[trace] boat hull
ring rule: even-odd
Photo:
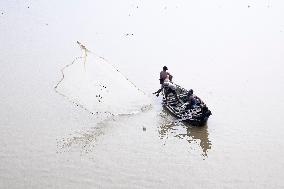
[[[188,91],[185,89],[178,86],[177,91],[177,95],[180,99],[178,100],[171,94],[168,95],[168,99],[167,102],[164,95],[163,100],[163,105],[165,109],[166,109],[180,121],[186,122],[190,124],[191,125],[197,126],[201,126],[206,125],[207,121],[209,118],[211,114],[211,112],[203,101],[201,99],[200,101],[194,108],[190,108],[187,106],[188,104],[186,101]]]

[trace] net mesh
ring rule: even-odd
[[[83,56],[77,58],[71,63],[62,68],[62,78],[55,87],[56,92],[57,92],[78,106],[80,106],[96,116],[99,120],[103,120],[111,116],[139,113],[142,110],[149,108],[151,105],[150,100],[144,92],[137,87],[111,64],[102,57],[98,56],[90,51],[83,45],[79,42],[77,42],[82,50]]]

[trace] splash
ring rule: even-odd
[[[101,137],[101,135],[104,135],[105,125],[106,124],[101,123],[96,125],[96,127],[93,127],[86,130],[78,131],[66,137],[60,138],[62,139],[57,139],[57,153],[60,153],[69,152],[73,149],[78,149],[81,155],[88,153],[93,151],[98,141],[99,137]]]
[[[82,51],[82,56],[74,59],[75,60],[61,69],[62,77],[54,88],[57,93],[63,96],[76,105],[95,115],[98,121],[104,120],[112,116],[134,114],[143,111],[147,107],[151,106],[150,98],[140,89],[136,86],[116,68],[102,57],[97,55],[89,50],[84,45],[77,41]]]

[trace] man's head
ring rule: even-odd
[[[192,95],[193,94],[193,90],[191,89],[189,89],[188,94],[188,95]]]
[[[163,72],[164,71],[168,70],[167,66],[164,66],[163,68]]]

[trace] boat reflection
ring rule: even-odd
[[[195,147],[193,146],[197,144],[201,149],[201,155],[204,157],[208,157],[208,152],[211,148],[212,144],[210,140],[209,139],[208,127],[209,126],[205,125],[201,127],[191,126],[189,124],[182,122],[177,122],[175,118],[165,109],[164,108],[160,114],[160,117],[158,129],[160,139],[166,141],[168,138],[173,137],[178,138],[183,140],[187,140],[190,146],[190,148]]]

